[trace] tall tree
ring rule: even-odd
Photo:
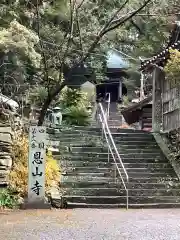
[[[162,41],[167,38],[167,14],[176,15],[179,9],[177,0],[171,0],[172,4],[168,5],[168,0],[164,0],[160,3],[156,0],[149,0],[143,1],[135,0],[131,1],[127,0],[122,1],[116,0],[28,0],[30,1],[21,0],[13,1],[5,0],[1,4],[0,18],[4,20],[1,23],[1,27],[8,27],[10,23],[14,18],[27,28],[33,30],[40,40],[35,49],[41,56],[41,62],[40,67],[32,68],[32,64],[28,63],[28,68],[24,68],[26,73],[27,79],[42,85],[47,89],[48,95],[43,104],[39,122],[40,126],[43,122],[44,116],[47,108],[52,101],[61,91],[67,85],[78,85],[80,80],[79,74],[81,70],[85,71],[84,66],[89,66],[95,69],[96,73],[101,68],[107,52],[108,48],[116,48],[132,55],[136,56],[149,56],[150,53],[156,52]],[[84,76],[89,75],[87,71]],[[75,69],[80,71],[74,71]]]
[[[95,59],[95,55],[105,53],[108,47],[114,44],[113,43],[112,39],[104,37],[110,32],[122,26],[145,7],[151,0],[144,1],[140,7],[131,9],[129,7],[129,0],[119,3],[119,1],[80,1],[70,0],[66,6],[66,13],[63,21],[61,16],[54,14],[54,8],[56,13],[58,8],[57,4],[47,5],[45,8],[43,14],[41,14],[42,9],[37,3],[36,7],[37,27],[37,32],[40,39],[40,48],[43,58],[43,81],[48,89],[48,95],[42,107],[38,125],[42,125],[46,110],[53,99],[66,85],[71,85],[76,84],[72,76],[74,68],[83,68],[85,64],[90,66],[93,62],[97,63],[97,56]],[[108,17],[109,12],[107,9],[112,9],[112,14]],[[58,40],[54,41],[57,35]],[[48,20],[52,17],[51,21]]]

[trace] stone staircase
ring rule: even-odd
[[[53,206],[62,207],[62,202],[66,202],[68,207],[84,207],[107,208],[126,207],[126,193],[121,181],[115,171],[115,165],[111,156],[108,164],[108,150],[106,145],[101,137],[101,129],[88,127],[75,127],[77,128],[64,130],[55,134],[49,134],[52,146],[57,146],[60,144],[60,151],[54,151],[54,156],[60,164],[62,171],[62,176],[60,180],[60,193],[53,194],[52,199]],[[130,178],[127,187],[129,190],[129,207],[136,208],[159,207],[180,207],[180,192],[179,181],[172,167],[161,151],[152,134],[138,130],[122,129],[118,129],[112,128],[111,130],[123,162]],[[119,165],[120,171],[121,166]]]

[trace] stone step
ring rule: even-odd
[[[85,132],[81,133],[69,133],[63,134],[59,133],[54,135],[48,135],[48,139],[57,139],[61,140],[72,139],[76,139],[77,137],[82,138],[100,137],[102,136],[102,132]],[[134,134],[123,134],[113,133],[112,135],[116,142],[118,140],[124,141],[122,140],[135,141],[145,141],[143,140],[150,141],[155,141],[153,135]]]
[[[65,142],[56,141],[52,141],[50,144],[51,146],[56,147],[62,147],[60,146],[66,147],[64,146],[71,147],[102,147],[103,145],[106,146],[106,143],[101,142],[103,141],[94,142],[96,141],[92,142],[88,142],[88,143],[85,141],[80,142],[80,141],[73,142],[69,141]]]
[[[73,142],[79,141],[77,142],[87,141],[98,140],[102,140],[101,135],[97,136],[93,135],[93,136],[86,135],[88,136],[69,136],[61,137],[63,136],[59,137],[56,136],[52,137],[48,137],[47,139],[53,141],[66,142],[71,141],[71,142],[75,141]]]
[[[83,135],[81,136],[88,135],[97,135],[101,133],[102,132],[102,128],[95,128],[87,129],[85,128],[80,130],[76,129],[59,131],[55,133],[49,132],[47,131],[49,136],[54,136],[54,135],[58,136],[75,135],[73,136],[79,135]],[[110,132],[114,135],[112,136],[123,136],[130,137],[135,136],[149,138],[153,138],[153,135],[151,133],[139,130],[133,131],[135,130],[130,131],[129,129],[120,129],[115,127],[111,127],[113,128],[110,128]]]
[[[74,195],[76,196],[69,195],[71,196],[66,195],[68,196],[64,196],[67,202],[76,203],[96,204],[113,204],[126,203],[126,196],[80,196]],[[156,203],[154,204],[167,203],[180,203],[180,196],[129,196],[129,203],[132,204],[148,204]]]
[[[61,184],[63,181],[63,183],[68,182],[94,182],[94,181],[96,182],[100,182],[104,183],[113,182],[113,178],[111,177],[97,176],[93,176],[87,175],[89,176],[82,174],[84,175],[80,175],[74,176],[73,175],[67,176],[61,176],[61,182],[60,180]]]
[[[90,179],[91,177],[95,177],[97,178],[107,176],[111,177],[110,176],[114,177],[115,175],[115,170],[112,169],[111,171],[101,172],[86,172],[70,171],[68,172],[67,170],[66,174],[64,171],[63,177],[64,176],[71,178],[69,177],[85,178],[86,180],[86,178]],[[143,178],[152,177],[160,177],[158,178],[165,177],[163,178],[169,177],[169,178],[174,176],[174,172],[172,170],[168,172],[167,171],[165,172],[161,171],[161,172],[141,172],[136,172],[132,170],[133,171],[128,172],[128,173],[129,178],[134,178],[139,177]],[[122,177],[125,179],[125,174],[123,170],[121,172]],[[116,171],[116,177],[119,178],[120,178],[118,171]]]
[[[124,149],[126,150],[130,148],[131,149],[160,149],[158,145],[153,143],[149,143],[149,144],[143,142],[138,144],[139,143],[134,142],[131,144],[129,144],[129,142],[125,144],[122,142],[123,143],[119,143],[115,142],[116,146],[119,150]]]
[[[60,185],[61,188],[102,188],[115,188],[124,189],[124,185],[123,187],[122,182],[119,181],[119,183],[115,181],[114,177],[111,181],[105,180],[101,182],[97,180],[90,181],[80,181],[82,182],[73,181],[75,182],[71,181],[61,182]],[[130,189],[160,189],[158,188],[180,189],[180,183],[177,184],[177,183],[173,185],[174,184],[170,181],[157,182],[147,182],[143,183],[135,182],[132,181],[132,182],[126,184],[127,188]]]
[[[72,188],[74,189],[69,188],[65,188],[60,192],[64,195],[83,196],[126,196],[126,192],[124,189],[112,188]],[[128,189],[129,196],[172,196],[178,196],[180,197],[179,193],[180,189],[169,189],[163,188],[165,189]]]
[[[162,173],[166,174],[170,174],[174,176],[174,171],[172,167],[170,168],[126,168],[128,174],[136,172],[136,173],[141,175],[142,172],[142,174],[149,173],[153,173],[162,174]],[[121,168],[120,169],[121,171]]]
[[[147,152],[143,152],[137,153],[139,152],[129,153],[119,153],[122,158],[136,158],[138,155],[141,159],[142,157],[145,158],[150,157],[150,158],[158,156],[163,156],[161,152],[157,151],[159,152],[150,152],[152,153]],[[95,158],[96,156],[96,158],[101,157],[106,157],[108,156],[108,152],[90,152],[92,151],[82,152],[75,151],[71,154],[74,156],[89,157]],[[68,153],[64,154],[62,155],[64,156],[68,155],[66,154]]]
[[[147,132],[143,130],[139,129],[140,130],[136,129],[130,128],[129,129],[117,128],[117,132],[120,133],[126,133],[124,134],[130,133],[134,133],[132,134],[137,133],[138,135],[138,133],[146,135],[153,135],[149,132]]]
[[[70,149],[72,153],[80,153],[82,152],[87,153],[85,152],[90,153],[106,153],[108,152],[108,148],[100,147],[86,147],[88,146],[80,147],[75,147],[77,146],[73,147],[73,145]]]
[[[143,141],[145,140],[137,141],[136,140],[134,141],[125,140],[123,141],[114,139],[116,146],[120,146],[127,147],[128,149],[129,145],[131,148],[138,148],[155,147],[159,147],[156,142],[152,141]],[[91,144],[92,147],[92,143],[89,140],[85,141],[87,139],[76,138],[69,138],[67,139],[60,139],[62,140],[56,139],[48,139],[47,142],[53,144],[51,145],[55,145],[59,146],[60,143],[66,145],[82,146],[87,145],[87,146]],[[98,143],[94,142],[94,144],[99,144],[99,142],[103,142],[103,144],[106,144],[105,140],[103,140],[100,138],[99,138],[97,140],[92,139],[92,141],[98,141],[96,142]]]
[[[97,131],[95,130],[90,131],[90,130],[88,131],[84,130],[80,131],[72,130],[73,131],[69,130],[71,131],[58,132],[54,134],[50,133],[48,133],[48,136],[49,138],[54,137],[59,138],[70,137],[83,136],[81,137],[86,136],[93,136],[91,135],[99,136],[102,132],[102,130]]]
[[[0,171],[0,181],[2,181],[2,182],[6,180],[7,176],[8,176],[10,171],[7,169],[7,166],[6,168],[2,167]]]
[[[100,181],[96,179],[92,180],[94,181],[68,181],[64,182],[60,181],[60,188],[87,188],[85,187],[94,188],[99,188],[104,187],[108,188],[110,187],[114,188],[112,187],[117,187],[117,183],[114,182],[116,181],[110,181],[107,179],[106,179],[102,181]],[[122,187],[120,183],[119,186],[121,186]]]
[[[6,178],[0,178],[0,189],[4,188],[8,186],[9,182]]]
[[[73,209],[76,208],[84,208],[101,209],[117,209],[121,208],[126,209],[126,205],[125,203],[117,204],[93,204],[69,202],[68,201],[67,208]],[[175,208],[180,208],[180,203],[158,203],[142,204],[144,203],[136,204],[129,203],[128,208],[133,209],[148,209],[155,208],[160,209],[160,208],[164,209]],[[61,203],[61,200],[59,199],[52,199],[52,203],[56,208],[56,206],[59,207]]]
[[[81,174],[78,175],[62,176],[60,182],[76,182],[74,181],[81,182],[94,182],[92,181],[106,183],[115,181],[115,178],[113,177],[94,176],[93,176]],[[167,176],[161,175],[163,176],[150,175],[138,176],[138,174],[134,174],[133,176],[132,173],[130,177],[129,175],[129,183],[161,183],[165,181],[173,181],[178,179],[176,178],[171,176]],[[122,178],[118,177],[116,178],[118,183],[121,183],[121,179]],[[124,177],[124,181],[126,181],[125,175]]]
[[[62,172],[62,180],[65,177],[77,177],[82,178],[80,177],[88,178],[97,177],[95,178],[104,177],[109,177],[110,175],[110,170],[106,170],[108,171],[100,171],[88,172],[84,172],[70,171],[66,171]]]
[[[114,137],[114,141],[116,144],[116,145],[120,146],[118,145],[132,146],[130,145],[139,146],[156,146],[156,145],[158,146],[156,142],[154,140],[150,140],[146,141],[144,139],[140,140],[142,139],[137,139],[135,138],[132,140],[127,139],[123,140],[118,140],[115,138]]]
[[[114,164],[110,165],[112,166],[105,167],[93,166],[89,167],[89,166],[76,167],[68,166],[70,167],[65,166],[67,172],[84,172],[88,174],[89,173],[103,172],[107,172],[114,171],[116,169],[116,165]],[[173,173],[174,175],[174,171],[172,167],[166,168],[160,167],[162,168],[147,168],[143,167],[139,168],[140,167],[130,168],[126,166],[128,165],[125,165],[126,170],[129,174],[131,173],[135,173],[139,174],[144,173]],[[119,164],[119,169],[122,173],[123,170],[121,164]]]
[[[74,132],[79,131],[101,131],[101,127],[97,126],[93,127],[95,126],[77,126],[69,127],[67,128],[63,126],[58,126],[60,127],[52,128],[47,128],[47,131],[59,130],[57,131],[62,132],[69,132],[76,131]],[[109,129],[111,130],[118,133],[135,133],[139,134],[140,133],[145,135],[150,134],[151,134],[151,133],[141,130],[131,129],[133,128],[126,129],[122,129],[124,128],[116,127],[118,128]]]
[[[87,162],[95,164],[97,164],[97,162],[108,163],[108,155],[102,156],[97,155],[93,156],[87,156],[77,155],[65,154],[62,156],[57,153],[56,155],[56,153],[52,156],[58,161],[62,160],[71,161],[69,162],[77,161],[86,163]],[[166,157],[156,156],[153,157],[148,155],[146,156],[142,156],[142,157],[138,155],[139,156],[135,155],[121,155],[121,157],[123,164],[129,164],[133,163],[136,164],[140,163],[144,164],[153,163],[155,164],[167,162]],[[110,160],[110,163],[114,163],[112,156],[110,154],[109,162]],[[118,164],[118,159],[117,162]]]
[[[96,127],[92,126],[76,126],[65,128],[61,126],[59,127],[59,131],[73,131],[71,130],[78,131],[101,131],[101,127],[97,126],[99,127],[95,126]],[[131,128],[129,129],[125,129],[117,127],[116,129],[112,129],[112,131],[115,131],[119,133],[136,133],[147,134],[151,134],[147,132],[142,130],[136,130]]]
[[[69,137],[70,138],[78,136],[80,136],[84,137],[91,136],[89,137],[93,136],[97,137],[102,135],[103,132],[101,128],[100,130],[96,131],[97,130],[91,131],[79,131],[59,132],[54,134],[50,133],[47,134],[47,138],[65,138]],[[154,140],[154,136],[152,134],[134,133],[118,133],[115,128],[112,128],[110,131],[113,137],[116,138],[120,137],[125,138],[129,138],[136,137],[140,139],[149,139]]]
[[[90,153],[94,154],[95,152],[98,155],[102,153],[108,153],[108,148],[102,147],[86,147],[88,146],[80,147],[73,146],[69,148],[71,154],[72,153],[83,153],[83,154],[87,153],[91,154]],[[129,146],[128,151],[129,155],[131,153],[135,154],[140,153],[158,153],[156,154],[161,153],[161,150],[158,148],[137,148],[131,149]],[[127,153],[127,148],[121,147],[119,147],[118,150],[119,154],[122,154]],[[112,149],[114,153],[116,151]]]
[[[66,172],[82,172],[80,173],[86,172],[84,173],[107,172],[114,171],[116,168],[115,164],[110,167],[101,167],[97,166],[87,167],[66,167]],[[168,168],[143,168],[145,167],[139,168],[130,168],[125,166],[126,168],[127,173],[136,172],[140,174],[143,173],[173,173],[174,175],[174,171],[172,167]],[[119,167],[119,168],[121,172],[121,167]]]
[[[86,146],[103,146],[104,142],[106,144],[103,139],[98,138],[100,139],[89,139],[91,140],[87,139],[76,138],[74,139],[70,139],[62,140],[64,139],[60,140],[58,139],[48,140],[47,143],[49,143],[53,145],[63,146],[61,145],[67,146],[71,145],[72,146],[80,146],[78,147],[83,146],[81,147]]]
[[[84,161],[86,162],[80,161],[69,161],[63,160],[59,162],[60,166],[65,168],[66,167],[75,167],[79,168],[84,167],[95,168],[100,167],[98,168],[109,167],[107,168],[116,167],[113,165],[115,165],[114,163],[102,162],[94,162]],[[167,168],[171,168],[171,167],[170,163],[166,162],[158,163],[151,162],[145,163],[141,162],[143,163],[126,163],[124,164],[125,168],[138,168],[157,169],[162,168],[166,169]],[[118,164],[120,168],[120,166],[122,165]]]
[[[159,159],[162,161],[164,161],[165,158],[161,152],[141,152],[134,152],[132,153],[122,153],[124,154],[119,153],[121,158],[123,162],[127,162],[127,160],[131,159],[135,159],[135,161],[138,159],[142,159],[143,162],[146,159],[150,159],[154,158],[154,160]],[[68,153],[63,153],[63,157],[66,159],[70,158],[71,159],[76,158],[74,157],[79,157],[79,159],[82,159],[89,158],[89,161],[95,161],[95,159],[100,161],[102,161],[98,159],[103,159],[104,157],[104,161],[107,161],[108,159],[108,152],[104,152],[99,153],[93,152],[73,152],[72,154]],[[113,159],[110,153],[109,155],[110,159]],[[116,157],[116,154],[115,155]],[[90,160],[91,159],[93,160]]]
[[[150,190],[155,189],[164,189],[162,188],[171,189],[178,189],[179,191],[180,187],[180,182],[176,181],[172,182],[173,181],[165,181],[160,183],[156,182],[152,183],[151,182],[141,183],[133,182],[133,181],[127,184],[127,186],[128,189],[152,189]],[[120,185],[122,189],[123,187],[121,182],[119,185],[117,183],[116,187]]]
[[[68,175],[72,173],[72,174],[75,173],[84,173],[88,174],[95,173],[109,173],[114,170],[112,169],[114,168],[106,167],[99,167],[95,166],[97,167],[65,167],[64,169],[67,173]]]
[[[137,177],[129,177],[128,187],[129,185],[131,186],[137,184],[147,184],[151,183],[152,184],[157,183],[161,183],[168,184],[170,182],[178,182],[178,179],[174,173],[175,176],[171,177],[166,177],[156,176],[148,177],[150,176],[144,177],[139,176]],[[118,180],[119,183],[121,183],[120,177]]]
[[[112,136],[115,142],[117,142],[118,140],[118,142],[122,141],[127,142],[131,141],[136,142],[143,142],[143,141],[147,143],[151,142],[152,143],[156,143],[153,137],[151,136],[147,136],[141,137],[133,135],[131,136],[121,136],[123,135],[114,136],[114,133]]]

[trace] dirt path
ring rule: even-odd
[[[180,240],[180,209],[162,210],[115,210],[84,209],[77,209],[75,210],[30,211],[4,212],[0,212],[0,240],[76,240]]]

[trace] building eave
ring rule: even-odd
[[[141,101],[130,106],[122,110],[121,112],[125,120],[128,124],[132,124],[139,121],[139,120],[141,113],[142,108],[148,105],[152,105],[152,95],[151,95],[147,97]]]

